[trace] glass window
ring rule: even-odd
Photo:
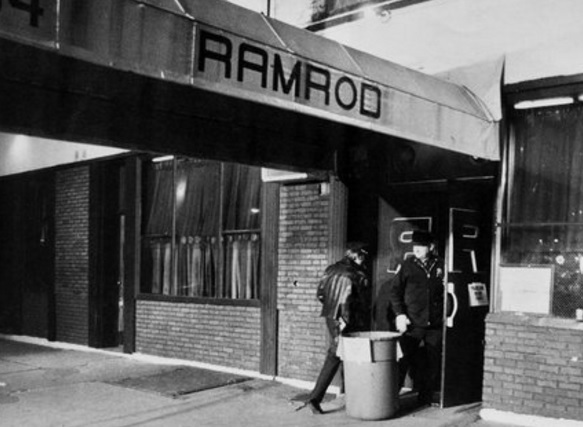
[[[552,314],[559,317],[574,317],[576,308],[583,306],[583,108],[571,107],[528,110],[516,114],[513,118],[513,134],[509,156],[508,199],[502,245],[502,262],[507,264],[536,265],[554,265],[554,285],[552,299]]]
[[[152,162],[146,167],[145,202],[145,221],[143,237],[142,276],[142,292],[176,296],[245,299],[259,299],[259,273],[261,240],[260,219],[261,188],[260,169],[241,165],[186,159],[173,159],[165,162]]]

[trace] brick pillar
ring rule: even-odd
[[[89,256],[88,252],[89,240],[89,167],[80,167],[59,171],[56,176],[55,231],[55,287],[56,309],[56,340],[61,341],[82,344],[88,344],[88,288]]]
[[[327,335],[323,320],[319,316],[321,306],[316,298],[316,291],[319,280],[324,270],[331,261],[340,258],[345,241],[346,193],[345,186],[334,180],[330,183],[308,183],[281,187],[279,239],[278,279],[279,342],[278,351],[278,376],[309,381],[314,381],[321,367],[327,347]]]

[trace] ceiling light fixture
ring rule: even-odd
[[[553,106],[566,105],[574,103],[574,99],[571,97],[557,97],[553,98],[548,98],[542,99],[521,101],[513,105],[515,109],[529,109],[545,107]]]
[[[156,163],[161,162],[172,160],[175,157],[172,155],[166,155],[164,156],[156,157],[152,159],[152,162]]]

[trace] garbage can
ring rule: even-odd
[[[394,332],[373,331],[352,333],[342,337],[340,355],[344,364],[344,372],[346,407],[347,416],[364,420],[378,420],[390,418],[395,415],[399,408],[399,381],[397,361],[397,345],[400,334]]]

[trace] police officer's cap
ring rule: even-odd
[[[430,232],[422,230],[418,230],[413,232],[412,236],[412,240],[413,244],[424,246],[429,246],[435,241],[434,237]]]
[[[347,245],[347,250],[354,253],[366,255],[368,254],[368,246],[367,244],[362,242],[355,241],[353,242],[349,242]]]

